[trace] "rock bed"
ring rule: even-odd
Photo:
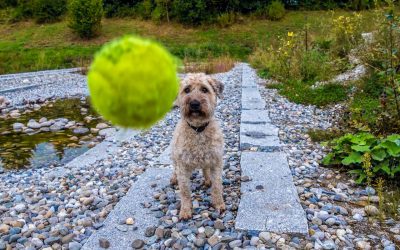
[[[278,94],[274,89],[261,88],[261,93],[266,101],[272,123],[280,128],[279,136],[284,145],[283,149],[287,154],[295,184],[303,207],[306,211],[310,230],[310,237],[300,239],[301,248],[312,249],[395,249],[400,243],[400,222],[394,218],[388,218],[380,227],[376,217],[378,212],[377,205],[378,198],[373,188],[363,188],[355,184],[353,180],[344,173],[331,169],[321,167],[319,163],[326,153],[326,148],[312,141],[306,131],[312,129],[324,129],[334,126],[343,107],[339,104],[325,109],[320,109],[310,106],[294,104]],[[372,206],[365,206],[369,196]],[[371,218],[367,217],[368,212]]]
[[[154,201],[144,205],[153,212],[155,217],[159,218],[159,225],[147,228],[145,234],[149,238],[146,242],[146,248],[159,249],[165,249],[171,247],[174,249],[192,249],[212,246],[218,249],[223,246],[241,246],[242,242],[243,234],[234,231],[234,220],[237,210],[240,197],[240,182],[241,178],[240,167],[239,137],[241,88],[240,75],[241,71],[237,69],[223,81],[225,85],[224,94],[227,98],[219,102],[216,115],[220,121],[224,134],[225,146],[223,178],[224,192],[224,199],[228,208],[224,213],[220,214],[212,208],[210,198],[210,189],[206,189],[203,185],[203,178],[199,172],[195,171],[192,176],[192,199],[194,199],[193,210],[194,208],[193,220],[183,221],[178,221],[178,214],[180,203],[177,187],[173,186],[168,186],[162,189],[155,187]],[[134,242],[133,247],[142,245],[137,241]]]
[[[148,240],[145,242],[135,241],[133,247],[146,243],[145,248],[161,248],[190,249],[199,246],[213,245],[212,249],[222,249],[239,247],[264,249],[269,247],[307,249],[367,249],[376,248],[395,249],[395,244],[400,244],[400,223],[394,220],[387,220],[385,227],[379,227],[376,222],[367,223],[364,207],[350,207],[346,201],[361,201],[371,194],[372,200],[377,200],[373,189],[363,189],[355,186],[353,182],[338,172],[320,167],[319,162],[325,154],[325,149],[318,144],[312,142],[306,133],[309,128],[327,128],[333,124],[335,112],[340,106],[325,110],[321,110],[291,103],[277,94],[275,90],[264,89],[260,92],[265,97],[272,122],[281,129],[280,138],[289,157],[289,162],[302,204],[309,218],[310,237],[294,237],[263,232],[237,232],[231,227],[239,197],[240,172],[238,147],[239,103],[240,76],[238,76],[239,67],[230,72],[216,76],[226,83],[238,88],[228,87],[219,109],[218,116],[222,120],[227,144],[224,169],[224,197],[228,207],[228,211],[220,215],[210,209],[207,191],[202,187],[199,174],[194,174],[193,179],[194,198],[197,200],[194,220],[175,223],[179,203],[175,188],[170,187],[160,190],[156,186],[154,200],[146,204],[160,219],[160,224],[147,229]],[[60,176],[53,174],[53,168],[30,169],[23,172],[9,172],[0,174],[0,249],[80,249],[92,233],[103,226],[104,219],[141,173],[149,166],[153,165],[155,159],[169,145],[173,129],[179,114],[175,109],[164,120],[147,132],[137,136],[132,142],[122,144],[118,153],[87,167],[58,167],[64,173]],[[375,209],[366,209],[371,212]]]

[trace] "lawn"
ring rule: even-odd
[[[103,28],[100,36],[91,40],[82,40],[72,33],[66,21],[50,24],[38,25],[31,21],[20,22],[12,24],[0,22],[0,74],[82,66],[87,65],[96,51],[106,42],[125,34],[136,34],[157,40],[169,48],[172,53],[182,59],[193,61],[199,61],[227,55],[235,59],[245,61],[254,48],[262,44],[268,44],[273,39],[290,31],[299,31],[305,26],[307,16],[312,36],[320,36],[329,30],[329,24],[332,19],[332,15],[346,15],[350,12],[339,11],[335,12],[317,11],[293,11],[287,13],[286,17],[280,21],[258,20],[247,16],[239,23],[227,28],[221,28],[216,26],[186,27],[175,23],[169,24],[158,24],[153,22],[134,19],[103,19]],[[366,23],[371,12],[364,12]]]

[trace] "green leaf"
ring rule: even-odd
[[[358,179],[354,182],[356,182],[356,184],[360,184],[363,183],[364,179],[365,181],[366,176],[367,175],[363,173],[361,174],[360,174]]]
[[[332,161],[334,154],[332,153],[328,153],[330,154],[327,154],[325,158],[322,160],[322,164],[325,165],[330,165]]]
[[[364,146],[360,145],[355,145],[351,146],[352,149],[359,152],[365,152],[369,151],[369,145],[362,145]]]
[[[386,174],[391,175],[392,173],[392,172],[389,166],[387,165],[382,166],[381,168]]]
[[[342,164],[348,166],[346,165],[350,165],[356,163],[361,163],[362,161],[362,155],[360,153],[356,152],[352,152],[349,156],[345,157],[342,161]]]
[[[399,172],[400,172],[400,165],[392,169],[392,171],[393,175]]]
[[[375,147],[371,152],[371,157],[375,160],[379,161],[383,161],[385,159],[386,155],[387,155],[385,150],[384,149],[379,147]]]
[[[395,157],[400,156],[400,146],[398,145],[394,142],[390,140],[386,140],[380,144],[381,146],[387,149],[388,154]]]

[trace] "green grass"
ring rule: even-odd
[[[300,81],[290,81],[283,84],[277,84],[269,85],[266,87],[278,89],[279,94],[285,96],[289,101],[301,104],[310,105],[314,105],[318,107],[322,107],[331,104],[343,101],[347,99],[349,90],[349,87],[340,84],[330,83],[317,88],[311,88],[310,84],[305,83]]]
[[[299,31],[305,26],[305,15],[310,23],[310,35],[315,36],[324,36],[329,28],[327,24],[331,23],[332,13],[323,11],[291,11],[280,21],[256,20],[244,17],[244,21],[227,28],[222,28],[214,26],[196,27],[186,27],[175,23],[167,24],[157,24],[152,22],[133,19],[103,19],[103,28],[100,36],[91,40],[82,40],[70,31],[66,21],[50,24],[38,25],[32,21],[28,21],[11,24],[4,22],[9,11],[2,10],[0,14],[0,74],[70,67],[83,66],[89,63],[94,53],[106,42],[125,34],[135,34],[158,40],[167,47],[178,57],[196,61],[228,55],[235,59],[245,61],[254,49],[261,45],[267,45],[275,40],[277,36],[284,35],[289,31]],[[350,12],[338,11],[332,15],[348,15]],[[370,15],[368,11],[364,15]]]

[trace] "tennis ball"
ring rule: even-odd
[[[88,73],[88,83],[92,104],[98,113],[115,125],[128,128],[147,128],[162,118],[170,110],[177,95],[179,86],[178,82],[176,61],[172,55],[165,49],[157,43],[152,41],[133,36],[127,36],[108,43],[97,53]]]

